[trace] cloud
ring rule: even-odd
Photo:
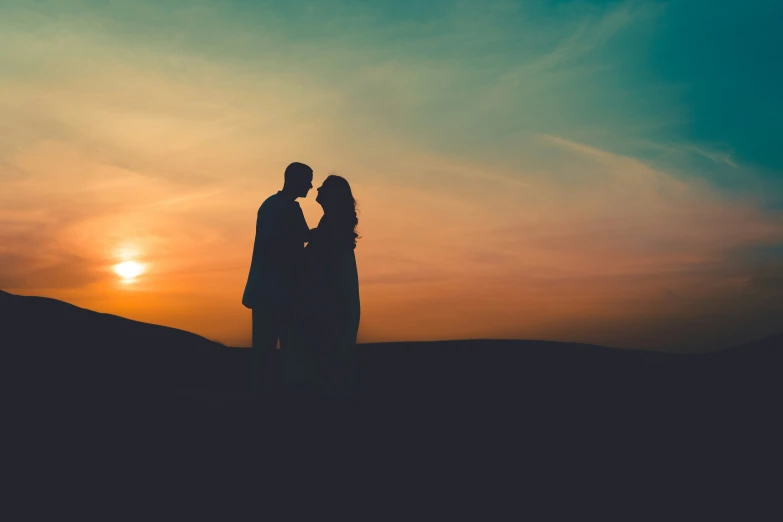
[[[38,291],[45,289],[79,288],[97,281],[104,276],[92,264],[90,259],[71,254],[63,254],[47,255],[48,259],[43,259],[37,255],[24,256],[6,252],[0,252],[0,288],[11,290],[20,289],[28,291]]]
[[[4,162],[0,162],[0,182],[5,182],[18,180],[26,175],[25,172],[14,165]]]
[[[563,67],[573,67],[576,61],[598,51],[620,33],[632,27],[639,22],[653,19],[662,13],[662,6],[655,2],[626,1],[617,3],[603,11],[595,10],[586,14],[579,9],[578,4],[572,4],[568,6],[574,16],[574,28],[570,34],[560,40],[551,51],[537,58],[528,66],[523,69],[528,73],[538,73]]]
[[[385,190],[383,199],[372,198],[367,212],[382,214],[366,226],[373,228],[363,247],[377,253],[372,256],[359,249],[366,306],[396,326],[366,323],[364,334],[403,337],[413,330],[422,338],[448,337],[458,331],[470,336],[544,337],[658,349],[701,350],[742,342],[742,338],[783,328],[767,311],[771,309],[769,299],[747,295],[747,281],[752,280],[757,269],[737,259],[734,253],[783,244],[783,220],[745,200],[735,200],[697,178],[684,178],[651,167],[641,161],[554,136],[541,136],[517,171],[497,165],[466,165],[453,159],[428,157],[408,162],[427,174],[427,183],[417,191]],[[385,281],[405,283],[405,295],[390,296],[374,286]],[[380,233],[389,250],[372,239]],[[749,319],[747,310],[754,310],[759,317]]]

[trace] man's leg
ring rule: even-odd
[[[277,355],[277,342],[281,332],[280,312],[276,307],[266,307],[260,306],[252,310],[252,388],[254,393],[258,393],[264,390],[270,390],[279,383],[279,363]]]

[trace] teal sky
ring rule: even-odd
[[[779,151],[783,136],[783,4],[778,1],[715,2],[705,1],[317,1],[5,1],[0,4],[0,187],[1,287],[25,293],[45,294],[143,319],[184,327],[236,345],[249,340],[249,325],[238,302],[252,239],[252,215],[265,194],[276,189],[284,165],[295,160],[313,164],[317,178],[335,170],[353,182],[363,211],[361,261],[364,340],[472,337],[534,337],[661,349],[702,349],[783,331],[783,160]],[[108,290],[104,267],[117,247],[131,241],[173,282],[115,295]],[[302,204],[312,226],[320,211],[311,200]],[[211,327],[194,306],[224,319]],[[181,291],[190,285],[200,295],[184,301]]]
[[[311,79],[301,90],[321,87],[320,81],[345,94],[347,108],[378,119],[372,123],[390,132],[413,133],[443,150],[482,149],[523,132],[545,133],[577,139],[592,145],[652,158],[683,146],[681,153],[767,169],[770,178],[780,174],[783,163],[776,149],[783,119],[778,94],[783,86],[780,21],[783,7],[773,0],[752,0],[748,2],[671,1],[581,2],[562,1],[478,2],[295,2],[198,2],[74,2],[65,0],[53,2],[4,2],[2,9],[5,38],[59,38],[64,43],[78,44],[79,38],[104,47],[103,58],[115,53],[118,61],[158,54],[169,74],[187,74],[189,65],[172,57],[228,64],[244,72],[277,72]],[[51,60],[78,61],[89,57],[68,54],[66,48]],[[19,63],[4,74],[34,72]]]

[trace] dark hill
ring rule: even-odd
[[[470,408],[481,410],[523,407],[535,409],[563,408],[612,411],[645,408],[660,408],[673,402],[680,406],[691,401],[708,401],[709,397],[741,396],[758,391],[776,391],[783,352],[783,334],[719,353],[703,355],[680,355],[615,349],[582,344],[535,341],[478,340],[366,344],[359,347],[359,396],[368,403],[412,411],[433,408],[440,412]],[[49,298],[19,296],[0,291],[4,365],[20,388],[32,393],[45,390],[57,392],[119,393],[133,396],[174,392],[208,399],[212,405],[244,395],[249,389],[249,350],[229,348],[189,332],[94,312]]]
[[[53,388],[63,392],[74,389],[131,390],[191,390],[243,392],[249,389],[249,350],[229,348],[188,332],[95,312],[49,298],[21,296],[0,292],[0,314],[3,324],[3,358],[25,388]],[[631,385],[639,375],[674,362],[679,356],[657,353],[626,351],[590,345],[539,341],[467,340],[434,342],[382,343],[360,345],[360,381],[365,392],[398,399],[411,395],[421,400],[424,396],[509,391],[522,387],[567,390],[583,388],[600,389]]]
[[[123,483],[126,492],[154,483],[162,490],[252,481],[261,469],[279,479],[281,471],[294,470],[296,490],[317,461],[327,460],[322,469],[350,472],[363,479],[350,498],[408,487],[432,495],[440,489],[443,503],[456,503],[455,491],[474,493],[484,489],[508,499],[528,490],[520,478],[558,490],[610,492],[613,499],[650,491],[654,502],[636,503],[646,512],[662,501],[661,484],[691,494],[710,477],[729,485],[737,477],[761,476],[747,464],[764,461],[780,439],[781,361],[783,335],[713,354],[688,356],[623,350],[571,343],[483,340],[366,344],[359,347],[358,405],[350,411],[285,402],[273,395],[255,399],[248,394],[250,350],[230,348],[187,332],[89,311],[56,300],[0,293],[0,347],[8,407],[3,410],[5,445],[21,458],[16,476],[54,477],[50,491],[84,490],[110,492]],[[560,497],[561,505],[583,508],[568,495]],[[336,475],[331,472],[318,483],[327,485]]]
[[[53,389],[63,393],[73,390],[134,390],[189,387],[208,388],[220,387],[227,380],[236,380],[236,376],[227,377],[226,373],[234,371],[229,362],[236,351],[186,331],[135,321],[112,315],[99,313],[56,300],[42,297],[19,296],[0,291],[0,316],[2,320],[2,354],[5,368],[12,369],[12,377],[26,390]],[[215,364],[226,359],[230,366]]]

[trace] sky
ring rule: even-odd
[[[188,330],[233,346],[250,345],[250,311],[240,305],[252,251],[256,211],[263,200],[281,188],[284,166],[296,160],[313,166],[316,186],[331,172],[348,178],[359,204],[361,238],[356,249],[362,305],[361,342],[505,337],[585,342],[625,348],[696,352],[734,345],[783,331],[783,56],[783,4],[776,0],[571,1],[154,1],[0,1],[0,290],[52,297],[95,310]],[[321,214],[313,193],[300,204],[314,228]]]

